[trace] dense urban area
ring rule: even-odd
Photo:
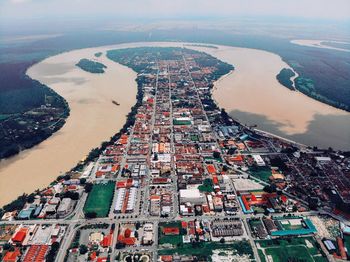
[[[69,172],[60,176],[46,188],[21,197],[1,209],[0,234],[0,250],[3,261],[228,261],[269,261],[273,262],[292,261],[329,261],[350,260],[350,154],[331,149],[319,150],[274,136],[236,122],[212,100],[211,92],[215,81],[235,68],[205,53],[183,48],[167,48],[145,47],[112,50],[105,55],[110,59],[131,68],[138,73],[136,81],[138,86],[137,102],[129,114],[124,127],[108,142],[104,142],[100,148],[93,149],[87,157]],[[42,111],[49,115],[38,123],[52,123],[56,118],[48,113],[56,111],[47,104],[31,114],[37,116]],[[81,59],[90,72],[96,64],[103,71],[101,64]]]

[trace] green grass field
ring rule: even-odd
[[[269,178],[272,174],[271,169],[267,167],[252,167],[249,169],[249,173],[253,176],[264,181],[265,182],[269,182]]]
[[[106,217],[108,214],[112,200],[114,194],[115,184],[114,182],[109,182],[106,184],[95,184],[93,187],[92,191],[90,192],[86,202],[83,210],[85,214],[91,212],[95,212],[97,215],[97,217]]]
[[[297,258],[301,261],[312,262],[316,261],[319,262],[325,262],[328,260],[322,256],[320,250],[316,247],[316,243],[315,239],[311,237],[307,237],[303,238],[299,238],[291,238],[290,241],[284,240],[268,240],[256,241],[261,246],[258,250],[259,255],[262,261],[266,261],[265,255],[267,256],[271,256],[274,262],[287,262],[289,258]],[[307,242],[309,245],[308,247]]]
[[[176,253],[180,255],[192,255],[206,257],[211,261],[209,257],[213,254],[213,250],[234,250],[235,254],[242,255],[249,254],[252,259],[254,257],[252,249],[248,241],[235,241],[230,243],[222,244],[218,242],[202,242],[195,244],[183,244],[176,248],[170,249],[162,249],[158,250],[158,255],[171,255]]]
[[[295,246],[275,247],[273,247],[265,249],[265,254],[267,255],[271,255],[272,258],[274,262],[281,262],[288,261],[288,259],[293,258],[297,258],[301,260],[302,261],[308,261],[312,262],[314,261],[305,246],[299,246],[293,245]]]

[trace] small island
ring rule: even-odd
[[[103,73],[105,72],[104,69],[107,68],[104,64],[87,59],[83,58],[85,59],[81,59],[76,65],[77,66],[83,70],[92,73]]]
[[[295,90],[292,79],[291,78],[295,76],[295,74],[292,70],[287,68],[283,68],[280,72],[276,77],[280,84],[281,84],[289,89],[294,91]]]

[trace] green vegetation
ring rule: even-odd
[[[102,52],[98,52],[94,54],[96,58],[97,57],[100,57],[102,54]]]
[[[2,128],[0,130],[0,159],[9,157],[14,155],[25,149],[31,148],[49,137],[63,126],[69,114],[69,107],[66,101],[51,89],[44,85],[27,77],[24,77],[10,84],[11,89],[5,89],[0,91],[0,123]],[[0,76],[0,82],[6,82],[13,77],[14,72],[4,67],[4,71]],[[14,67],[13,70],[21,70],[21,68]]]
[[[295,90],[293,86],[293,82],[290,78],[295,76],[295,74],[292,69],[287,68],[283,68],[280,72],[276,77],[279,82],[286,87],[291,90]]]
[[[269,178],[272,174],[270,167],[266,167],[252,166],[251,168],[250,166],[249,172],[252,176],[256,177],[266,182],[269,182]]]
[[[75,65],[77,66],[83,70],[92,73],[103,73],[105,72],[104,69],[107,68],[104,64],[87,59],[82,59]]]
[[[174,119],[173,122],[174,125],[191,125],[191,121],[189,120],[180,120]]]
[[[181,244],[182,244],[183,240],[182,242],[182,235],[178,235],[172,236],[174,235],[168,236],[163,235],[159,240],[159,245],[166,244],[172,244],[173,246],[177,246]]]
[[[270,255],[275,262],[300,261],[311,261],[309,262],[317,261],[324,262],[328,260],[324,257],[317,241],[312,237],[300,237],[298,238],[279,239],[267,240],[262,240],[256,241],[259,247],[258,252],[260,257],[262,261],[266,261],[265,255]],[[297,259],[299,260],[289,260],[292,259]]]
[[[315,85],[313,80],[309,78],[299,77],[295,78],[295,83],[296,89],[308,96],[319,101],[330,105],[338,108],[343,109],[348,111],[349,110],[349,106],[341,102],[328,98],[324,95],[320,94]]]
[[[4,120],[11,116],[12,115],[6,114],[0,114],[0,121],[3,120]]]
[[[212,179],[208,178],[203,181],[203,185],[198,186],[198,189],[202,192],[213,192],[213,190],[214,192],[213,183]]]
[[[97,184],[94,185],[87,199],[83,210],[85,215],[90,215],[95,213],[97,218],[98,217],[106,217],[108,214],[113,197],[115,187],[115,183],[110,181],[108,183],[104,184],[103,183]]]
[[[51,246],[51,248],[47,255],[46,256],[46,261],[49,262],[54,262],[58,251],[60,246],[59,242],[53,242]]]
[[[170,249],[162,249],[158,250],[158,255],[170,255],[174,254],[185,255],[194,255],[200,258],[204,258],[210,261],[214,250],[230,250],[234,251],[237,255],[248,255],[252,258],[254,257],[252,248],[248,241],[239,241],[235,242],[226,243],[212,242],[196,242],[189,244],[184,244],[180,245],[176,248]]]

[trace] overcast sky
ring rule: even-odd
[[[135,18],[158,18],[182,16],[190,17],[207,16],[256,16],[260,15],[265,16],[287,16],[307,18],[346,19],[350,19],[350,0],[0,0],[0,20],[8,20],[34,18],[52,18],[77,17],[92,16],[99,17],[105,15],[112,15]]]

